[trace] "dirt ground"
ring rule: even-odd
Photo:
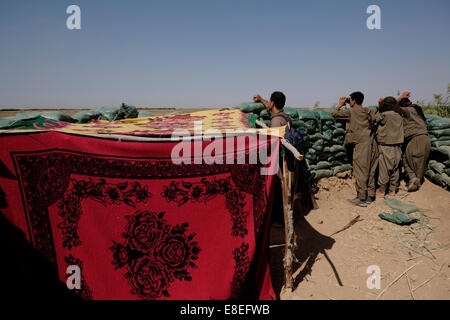
[[[280,299],[294,300],[299,299],[340,299],[351,300],[396,299],[400,300],[421,299],[450,299],[450,193],[426,180],[419,192],[409,193],[401,189],[395,198],[404,201],[414,203],[422,212],[411,214],[420,220],[409,226],[400,226],[377,217],[382,211],[393,213],[392,209],[385,204],[383,199],[378,199],[366,208],[353,206],[347,200],[355,197],[354,181],[348,172],[348,178],[331,177],[319,181],[319,191],[316,195],[319,208],[311,211],[305,218],[296,217],[295,228],[297,239],[296,262],[294,266],[294,287],[293,291],[283,288],[284,273],[282,265],[284,250],[284,229],[281,218],[271,224],[271,271],[275,290]],[[368,289],[367,280],[373,273],[367,273],[367,268],[372,265],[379,266],[381,273],[381,289]],[[344,227],[358,215],[360,220],[344,231],[331,235]]]

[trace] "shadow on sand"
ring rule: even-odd
[[[295,211],[294,222],[295,233],[297,237],[297,249],[295,253],[296,260],[293,265],[293,272],[294,276],[293,292],[307,275],[311,274],[312,268],[319,254],[322,253],[330,265],[334,273],[337,282],[341,287],[343,285],[336,268],[325,251],[331,249],[335,241],[332,237],[326,236],[320,233],[311,226],[304,216],[309,213],[309,209],[304,212]],[[284,269],[283,264],[285,236],[284,232],[283,211],[282,207],[276,206],[274,208],[272,222],[270,232],[270,257],[271,273],[273,286],[278,298],[284,284]]]

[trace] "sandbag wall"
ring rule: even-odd
[[[431,150],[427,168],[425,175],[429,180],[442,187],[450,191],[450,118],[444,118],[434,115],[426,115],[426,121],[431,144]]]
[[[324,110],[314,111],[303,109],[297,109],[290,107],[285,107],[283,111],[291,116],[293,127],[300,131],[304,136],[304,141],[301,151],[304,155],[309,168],[315,179],[332,176],[344,171],[351,170],[352,166],[350,165],[344,145],[345,131],[345,123],[334,119],[329,112]],[[256,114],[266,125],[270,125],[270,115],[261,103],[243,103],[235,107],[244,112]]]
[[[149,113],[145,114],[139,112],[136,107],[123,103],[119,106],[115,107],[101,107],[88,110],[81,110],[72,116],[66,114],[58,111],[42,112],[37,111],[31,112],[22,112],[18,113],[14,116],[0,118],[0,129],[15,129],[31,127],[40,117],[43,121],[47,119],[56,121],[60,121],[74,123],[87,123],[93,120],[103,120],[112,121],[133,118],[137,118],[139,114],[141,117],[146,116],[153,116]]]

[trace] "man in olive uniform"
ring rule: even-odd
[[[430,153],[431,145],[427,130],[425,117],[421,108],[415,104],[412,104],[410,100],[410,92],[404,92],[398,100],[399,104],[406,113],[406,117],[404,117],[403,121],[405,141],[404,144],[403,165],[409,178],[408,192],[416,191],[419,189],[424,180],[424,175],[429,154]]]
[[[345,139],[345,144],[350,144],[354,145],[353,150],[353,157],[352,162],[353,168],[353,172],[356,182],[357,197],[349,202],[362,207],[366,207],[367,193],[372,151],[370,137],[370,120],[369,109],[361,106],[364,100],[364,95],[360,92],[354,92],[348,97],[340,97],[338,106],[330,113],[335,119],[345,119],[348,121]],[[348,101],[350,109],[340,110]]]
[[[282,110],[285,106],[286,98],[282,92],[276,91],[271,94],[270,100],[268,101],[264,99],[257,93],[253,98],[254,102],[259,102],[263,104],[271,115],[270,127],[281,127],[287,125],[290,121],[290,116]]]
[[[372,203],[375,199],[376,193],[376,177],[378,166],[379,159],[379,155],[378,144],[376,140],[376,127],[375,129],[372,121],[370,141],[371,141],[371,151],[370,164],[368,184],[367,193],[367,198],[366,203],[368,204]]]
[[[388,97],[379,99],[378,107],[372,113],[372,118],[376,126],[376,139],[378,144],[379,154],[379,175],[378,182],[380,190],[380,196],[384,197],[388,183],[389,185],[389,193],[391,196],[396,194],[399,180],[399,166],[402,155],[402,145],[404,140],[403,129],[403,117],[405,114],[398,104],[394,97]]]

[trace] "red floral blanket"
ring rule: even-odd
[[[0,186],[6,196],[8,207],[1,210],[7,219],[22,230],[34,247],[38,249],[57,267],[60,280],[65,282],[70,273],[66,272],[69,265],[78,265],[81,270],[81,289],[75,289],[84,299],[224,299],[245,297],[264,299],[274,299],[268,264],[268,228],[272,201],[273,175],[261,175],[260,164],[178,164],[171,162],[171,151],[177,142],[125,142],[54,132],[0,135],[0,158],[3,168],[13,174],[0,174]],[[269,141],[248,142],[244,149],[222,154],[224,158],[236,158],[239,153],[248,154],[250,150],[272,143],[272,158],[278,157],[278,143],[273,136]],[[200,144],[204,150],[211,142],[205,141]]]

